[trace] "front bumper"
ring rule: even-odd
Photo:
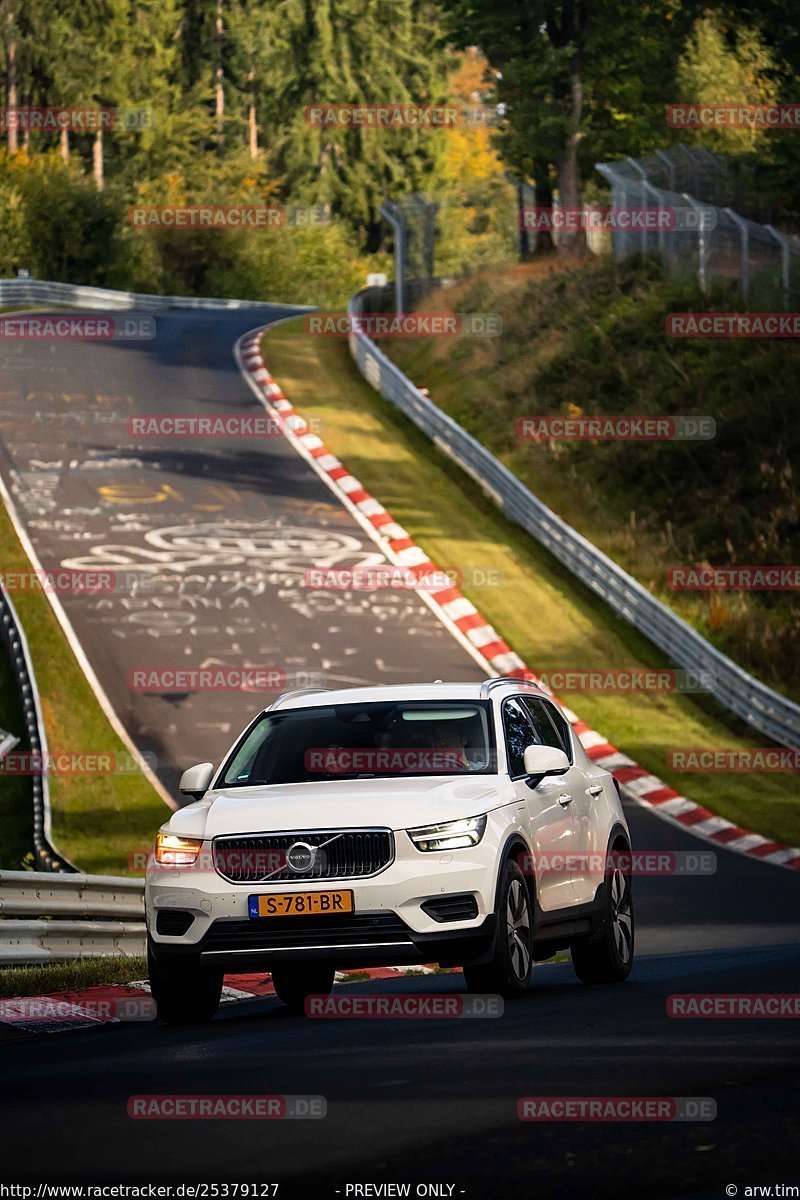
[[[440,927],[435,934],[416,934],[398,918],[389,922],[385,913],[352,914],[355,919],[333,918],[324,926],[318,918],[290,918],[291,926],[287,928],[286,919],[214,921],[199,943],[182,944],[150,941],[151,954],[163,966],[193,965],[229,973],[268,971],[275,965],[303,962],[327,962],[340,969],[368,966],[409,965],[434,962],[455,966],[484,957],[492,949],[496,917],[491,913],[466,931]]]
[[[226,972],[266,970],[276,963],[325,960],[341,967],[413,964],[440,961],[455,964],[483,957],[493,945],[497,845],[488,828],[479,845],[443,853],[419,852],[404,831],[395,831],[395,858],[382,872],[367,878],[260,883],[232,883],[222,878],[212,867],[170,868],[150,863],[146,883],[146,911],[150,949],[158,962],[190,961]],[[248,899],[251,894],[352,890],[355,908],[353,914],[256,918],[248,917]],[[473,897],[474,916],[467,920],[437,920],[422,906],[449,896]],[[180,937],[159,932],[160,914],[191,913],[191,926]]]

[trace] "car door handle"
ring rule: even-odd
[[[601,794],[604,790],[602,785],[598,784],[590,786],[586,789],[586,793],[591,796],[596,796]]]
[[[572,794],[568,793],[565,793],[558,796],[557,799],[558,803],[563,807],[565,807],[572,802],[573,798]]]

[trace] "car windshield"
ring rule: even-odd
[[[496,755],[489,702],[390,702],[335,704],[262,714],[245,733],[223,768],[221,787],[312,782],[359,778],[488,773],[496,772]]]

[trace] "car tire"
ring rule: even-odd
[[[223,978],[221,973],[201,970],[198,966],[191,964],[167,967],[160,965],[148,944],[148,972],[151,994],[155,1002],[158,1017],[166,1023],[176,1025],[190,1025],[208,1022],[214,1017],[220,1002]]]
[[[333,989],[335,976],[335,967],[322,964],[303,964],[303,965],[275,967],[271,974],[276,995],[295,1015],[304,1015],[306,998],[311,995],[329,995]]]
[[[572,944],[571,950],[573,966],[578,977],[584,984],[606,984],[624,981],[629,975],[633,965],[635,936],[631,875],[616,864],[609,868],[603,886],[603,908],[602,925],[597,934]],[[625,848],[622,853],[630,854]]]
[[[496,910],[497,926],[493,956],[489,963],[467,964],[463,967],[466,990],[475,993],[499,994],[508,1000],[518,998],[527,993],[532,963],[533,907],[524,874],[514,861],[508,860],[504,866],[498,891]]]

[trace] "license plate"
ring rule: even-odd
[[[251,895],[248,899],[249,918],[277,916],[297,916],[348,913],[354,911],[353,891],[316,891],[308,892],[280,893],[264,895]]]

